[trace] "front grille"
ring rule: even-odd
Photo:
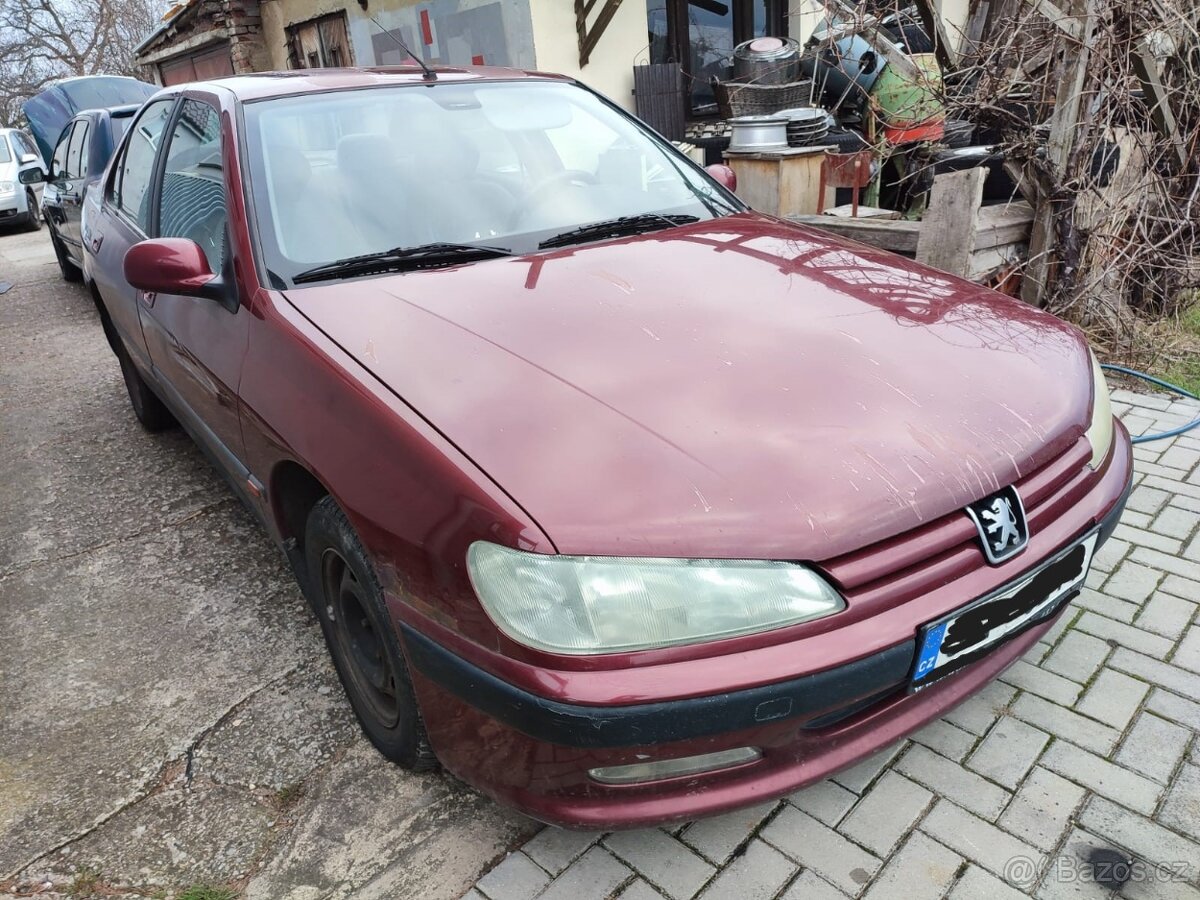
[[[976,528],[967,515],[960,510],[900,535],[824,562],[819,565],[841,589],[859,602],[888,601],[893,604],[903,602],[944,585],[985,564]],[[1016,483],[1023,502],[1030,531],[1035,534],[1057,519],[1087,492],[1089,471],[1086,465],[1091,456],[1091,446],[1082,436],[1078,441],[1057,457]]]

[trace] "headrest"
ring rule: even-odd
[[[339,171],[343,176],[358,177],[373,177],[383,168],[394,166],[396,157],[396,147],[389,138],[378,134],[351,134],[339,139],[337,146],[337,162]]]
[[[311,165],[303,152],[291,145],[276,145],[268,148],[266,154],[269,164],[273,183],[276,189],[290,190],[301,188],[306,184],[311,176]]]
[[[413,132],[406,140],[406,147],[412,154],[414,164],[422,178],[431,178],[445,180],[457,180],[469,178],[477,172],[479,152],[474,142],[468,138],[443,129],[426,129],[419,132]]]

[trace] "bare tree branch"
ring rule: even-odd
[[[20,118],[20,103],[56,80],[65,77],[99,74],[140,75],[133,58],[135,49],[154,27],[169,4],[167,0],[0,0],[0,125],[18,125]]]

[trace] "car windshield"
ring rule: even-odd
[[[4,134],[0,134],[0,163],[6,163],[11,161],[8,139],[8,135]]]
[[[590,92],[568,83],[528,82],[452,83],[362,89],[259,101],[245,105],[251,175],[260,242],[273,279],[291,281],[295,275],[338,260],[431,244],[477,244],[519,253],[535,251],[543,241],[559,246],[667,227],[740,210],[736,200],[667,143]],[[583,226],[616,220],[614,227],[566,234]]]

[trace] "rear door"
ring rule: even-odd
[[[150,232],[152,181],[158,153],[178,98],[169,97],[147,104],[130,127],[129,133],[110,169],[104,188],[104,199],[95,221],[89,216],[89,242],[85,250],[94,260],[91,273],[115,327],[130,354],[143,370],[149,371],[150,364],[138,313],[138,292],[125,282],[123,272],[124,255],[129,248],[147,237]]]
[[[247,341],[249,312],[235,299],[226,304],[215,300],[166,294],[142,295],[139,306],[143,331],[154,370],[170,395],[166,398],[200,441],[205,442],[232,474],[244,475],[237,389]],[[234,299],[237,293],[229,262],[229,245],[221,120],[216,108],[206,101],[189,97],[183,101],[170,128],[156,196],[156,236],[191,239],[201,247],[214,274],[224,272]]]

